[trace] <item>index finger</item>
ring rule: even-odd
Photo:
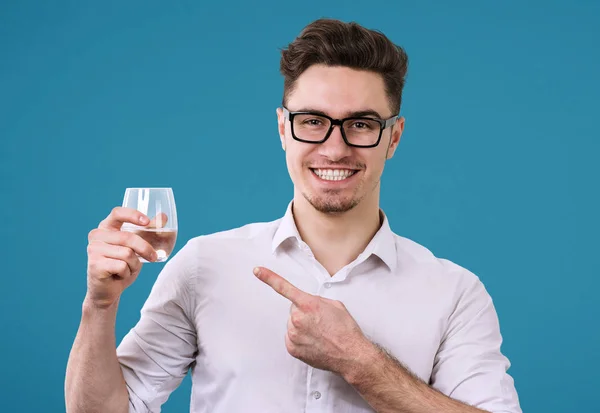
[[[293,303],[298,306],[307,300],[311,295],[299,289],[279,275],[268,269],[263,267],[256,267],[253,271],[256,277],[268,285],[279,294],[288,299]]]
[[[123,207],[115,207],[107,217],[99,224],[99,228],[114,230],[120,230],[125,222],[143,226],[147,225],[150,221],[146,215],[135,209]]]

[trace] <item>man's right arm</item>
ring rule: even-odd
[[[66,385],[66,401],[67,413],[86,412],[104,412],[127,413],[129,409],[129,399],[126,385],[116,353],[115,324],[118,302],[106,308],[98,308],[86,300],[82,307],[82,317],[78,332],[74,342],[67,366]]]
[[[152,224],[146,216],[133,209],[117,207],[111,213],[98,227],[90,232],[88,250],[87,292],[82,308],[82,319],[68,361],[65,383],[65,398],[68,413],[89,412],[126,413],[129,409],[129,394],[116,351],[115,324],[119,299],[124,289],[133,283],[141,270],[142,265],[137,255],[149,261],[156,261],[156,253],[150,244],[136,234],[120,231],[122,224],[128,222],[143,226]]]

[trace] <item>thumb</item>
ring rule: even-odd
[[[168,220],[168,215],[164,213],[160,213],[155,216],[155,217],[151,219],[150,223],[145,227],[150,228],[163,228],[166,224]]]

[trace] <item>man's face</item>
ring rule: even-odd
[[[380,180],[386,159],[391,158],[399,142],[405,120],[401,117],[394,125],[384,130],[379,145],[372,148],[358,148],[349,146],[344,142],[339,126],[334,127],[329,138],[323,143],[315,144],[300,142],[293,139],[289,120],[285,119],[282,110],[277,109],[281,142],[286,154],[287,167],[295,189],[295,197],[302,195],[316,210],[326,213],[343,213],[353,208],[367,198],[378,202]],[[378,118],[387,119],[396,114],[391,112],[385,89],[383,78],[379,74],[342,67],[331,67],[323,65],[312,65],[297,79],[295,87],[288,97],[287,108],[290,112],[299,111],[317,111],[322,112],[335,119],[342,119],[358,112],[373,111],[379,114]]]

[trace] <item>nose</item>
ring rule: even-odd
[[[351,155],[352,148],[346,144],[343,138],[340,127],[339,125],[336,125],[331,132],[331,134],[326,141],[319,145],[319,154],[325,157],[334,162],[338,161],[346,157]]]

